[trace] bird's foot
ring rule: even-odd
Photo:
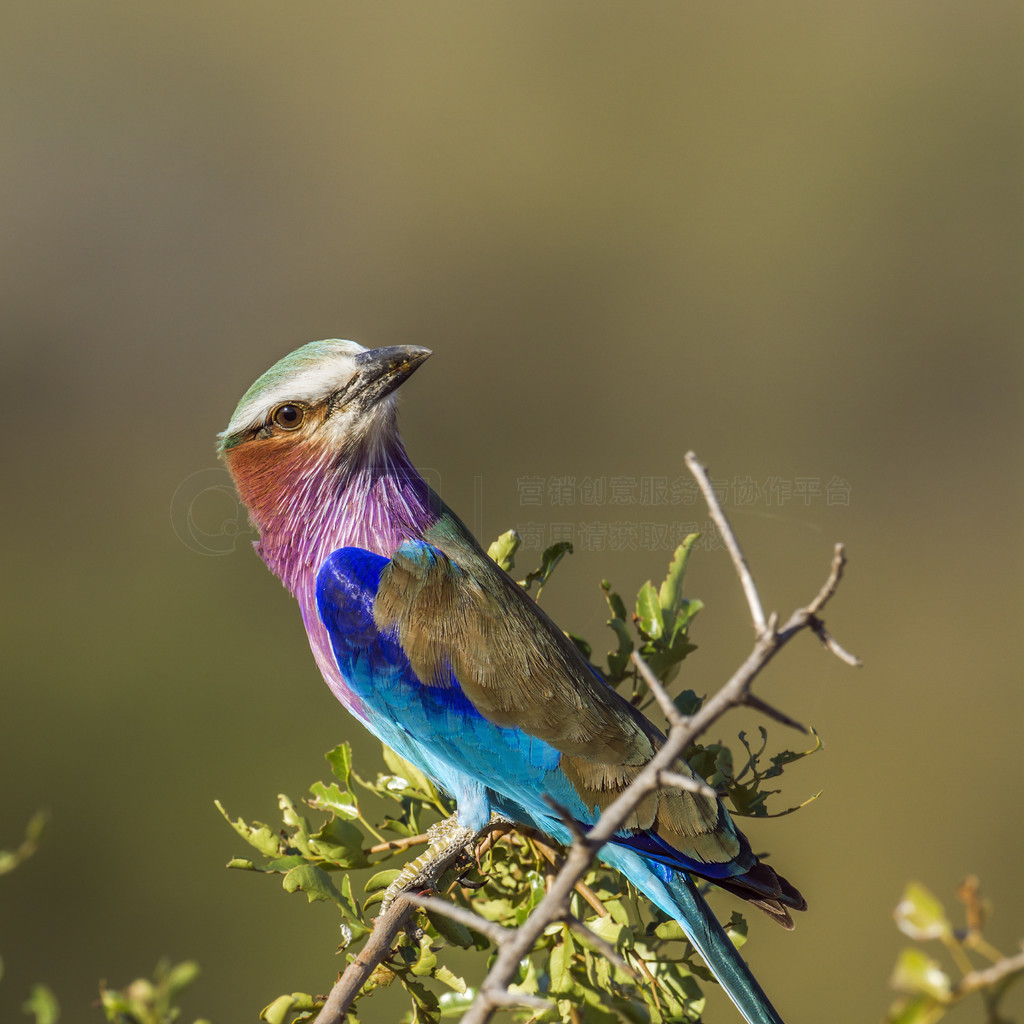
[[[425,852],[407,863],[385,892],[380,911],[384,914],[397,898],[407,891],[433,887],[439,877],[472,843],[478,835],[476,831],[458,824],[457,816],[453,816],[432,826],[427,832],[428,846]]]

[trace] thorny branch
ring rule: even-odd
[[[701,783],[681,777],[673,766],[691,744],[730,709],[747,705],[791,727],[806,731],[800,723],[750,693],[754,680],[785,644],[802,629],[810,629],[832,653],[851,666],[860,662],[832,639],[819,615],[838,587],[846,561],[842,544],[836,544],[828,578],[812,601],[793,612],[780,629],[777,612],[765,616],[761,600],[744,555],[714,493],[706,471],[691,451],[684,458],[702,491],[713,519],[729,552],[748,603],[755,634],[754,648],[728,681],[692,717],[682,717],[661,684],[636,652],[632,658],[669,722],[667,740],[628,788],[606,808],[595,825],[584,834],[574,821],[562,819],[575,837],[543,900],[518,929],[496,931],[494,925],[465,910],[435,899],[399,898],[377,922],[367,945],[343,973],[315,1024],[337,1024],[375,965],[387,956],[395,936],[411,914],[415,903],[454,917],[492,939],[499,951],[470,1008],[463,1016],[460,1024],[487,1024],[498,1010],[512,1005],[551,1006],[543,1000],[508,991],[521,961],[529,954],[549,924],[563,920],[575,928],[570,913],[570,897],[599,850],[613,836],[648,793],[669,783],[702,792]]]

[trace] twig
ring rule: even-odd
[[[602,954],[614,966],[634,977],[636,976],[635,970],[629,965],[609,942],[598,935],[577,917],[568,913],[565,917],[566,924],[582,938],[585,942],[590,944]]]
[[[488,920],[467,909],[437,897],[425,897],[406,892],[399,899],[406,900],[418,907],[443,915],[485,936],[497,945],[505,941],[510,930],[499,924]]]
[[[561,868],[564,863],[564,858],[546,842],[546,836],[529,827],[523,827],[517,830],[529,836],[531,841],[542,855],[555,867],[556,871]],[[599,917],[609,916],[609,911],[601,900],[585,882],[579,880],[575,888],[577,893],[588,903]]]
[[[787,641],[793,633],[805,628],[811,629],[819,638],[825,647],[842,661],[854,667],[858,667],[862,664],[859,658],[845,650],[830,635],[819,617],[819,613],[835,593],[842,576],[846,561],[844,545],[840,543],[835,545],[829,576],[810,604],[793,612],[789,619],[780,631],[780,640]]]
[[[637,957],[637,961],[641,970],[647,982],[656,1008],[660,1009],[660,1001],[658,997],[658,984],[656,979],[645,960],[641,957]]]
[[[717,792],[705,782],[697,777],[690,777],[674,771],[663,771],[658,774],[658,788],[665,787],[673,787],[714,800],[718,797]]]
[[[397,899],[386,913],[377,918],[368,940],[337,980],[313,1024],[339,1024],[344,1018],[347,1009],[375,968],[388,957],[395,938],[415,911],[414,905],[408,900]]]
[[[846,562],[845,550],[843,544],[837,543],[834,548],[833,558],[830,568],[829,575],[819,592],[806,609],[809,615],[816,616],[835,592],[842,577]]]
[[[643,678],[670,725],[673,726],[685,723],[686,719],[680,712],[671,698],[647,663],[634,651],[631,660]]]
[[[388,957],[396,936],[406,925],[416,908],[412,899],[398,897],[385,912],[375,919],[373,929],[366,943],[338,978],[313,1024],[340,1024],[344,1019],[347,1010],[375,968]],[[449,866],[462,856],[463,850],[457,847],[451,850],[447,858],[435,865],[436,877],[440,877]]]
[[[1024,972],[1024,951],[1014,956],[1005,958],[985,969],[972,971],[963,977],[957,985],[953,987],[951,1002],[957,1002],[965,996],[981,989],[990,987],[1007,977],[1019,972]]]
[[[698,460],[696,455],[692,450],[684,455],[684,460],[691,473],[695,478],[704,496],[711,519],[715,523],[731,557],[748,603],[756,635],[760,636],[766,628],[765,616],[759,594],[743,552],[721,508],[705,468]]]
[[[505,1006],[523,1006],[532,1007],[544,1011],[550,1010],[554,1007],[553,1001],[524,993],[515,993],[508,990],[504,990],[495,997],[496,1009]]]
[[[408,848],[412,846],[426,843],[429,837],[425,832],[418,835],[397,840],[383,842],[372,847],[366,851],[369,854],[374,854],[392,851],[400,851]]]

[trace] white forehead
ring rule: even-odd
[[[283,402],[296,401],[314,404],[346,385],[356,370],[355,357],[367,349],[352,340],[330,339],[308,343],[278,361],[251,386],[240,401],[227,428],[221,436],[226,437],[264,422],[272,409]]]

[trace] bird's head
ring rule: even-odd
[[[427,348],[400,346],[369,350],[350,340],[325,340],[306,344],[280,360],[258,379],[242,397],[226,430],[219,437],[219,452],[226,461],[242,497],[258,526],[286,511],[298,489],[306,486],[313,475],[335,475],[360,466],[398,443],[393,392],[431,353]]]

